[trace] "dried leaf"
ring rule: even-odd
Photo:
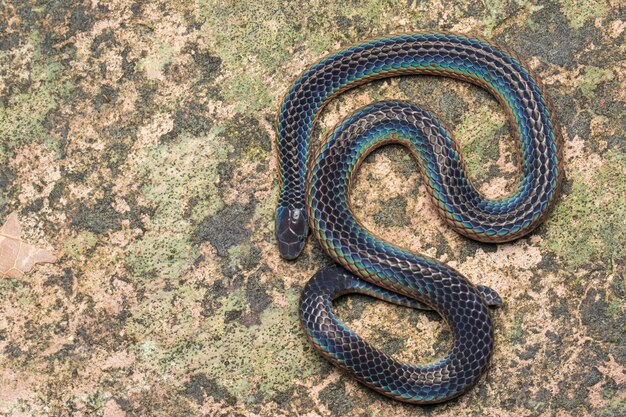
[[[5,224],[0,229],[0,277],[4,277],[19,278],[30,271],[36,263],[52,263],[56,261],[56,257],[48,250],[38,248],[21,240],[21,226],[17,217],[17,213],[13,212],[8,217]]]

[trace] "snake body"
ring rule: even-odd
[[[458,272],[434,259],[400,248],[379,238],[361,226],[351,211],[348,199],[352,176],[365,157],[376,148],[391,142],[405,145],[416,158],[427,191],[438,211],[449,225],[463,235],[485,242],[504,242],[523,236],[538,226],[553,205],[562,178],[561,145],[541,88],[536,80],[514,55],[487,41],[456,34],[427,32],[386,37],[359,44],[330,55],[308,69],[293,85],[284,99],[278,118],[278,145],[282,187],[276,221],[276,233],[281,257],[294,260],[301,252],[310,227],[325,251],[340,265],[323,269],[306,284],[300,302],[300,318],[307,336],[317,350],[333,364],[346,370],[364,384],[390,397],[413,403],[434,403],[454,398],[474,385],[488,365],[493,346],[493,330],[488,306],[502,304],[498,295],[487,287],[475,286]],[[516,190],[505,198],[494,200],[485,198],[473,187],[466,174],[458,145],[431,114],[414,104],[400,101],[383,101],[364,107],[340,123],[309,163],[310,136],[317,115],[330,99],[343,91],[375,79],[407,74],[434,74],[463,80],[485,87],[503,104],[516,127],[520,153],[520,173]],[[411,307],[432,309],[439,313],[452,330],[453,345],[442,360],[425,366],[416,366],[400,362],[374,348],[340,322],[331,310],[332,299],[351,292],[368,294],[387,301]]]

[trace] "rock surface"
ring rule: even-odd
[[[0,3],[0,224],[16,209],[27,241],[53,251],[60,259],[20,278],[0,279],[0,415],[127,415],[488,416],[626,416],[626,221],[625,9],[620,0],[532,1],[506,0],[460,2],[399,0],[300,3],[269,0],[130,1],[17,0]],[[330,366],[310,348],[298,325],[297,304],[301,289],[311,275],[330,260],[311,239],[299,261],[279,260],[273,235],[273,216],[278,191],[274,122],[283,95],[301,71],[327,53],[369,37],[421,29],[441,29],[482,35],[517,51],[543,81],[552,100],[565,142],[566,182],[556,210],[536,232],[512,244],[488,245],[465,240],[446,227],[429,205],[413,159],[402,148],[386,148],[370,156],[359,173],[352,198],[361,221],[385,239],[449,263],[475,282],[493,287],[504,297],[506,306],[494,312],[496,349],[489,371],[474,389],[455,401],[432,407],[403,406],[363,387]],[[473,180],[484,193],[493,197],[509,192],[515,183],[516,157],[511,127],[498,103],[483,90],[465,83],[433,77],[406,77],[372,83],[333,100],[319,121],[318,138],[358,107],[383,98],[410,99],[435,111],[461,143]],[[349,297],[338,302],[339,315],[358,333],[399,359],[424,364],[442,355],[450,344],[450,334],[437,315],[391,306],[362,297]]]

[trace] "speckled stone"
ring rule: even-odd
[[[0,3],[0,225],[13,210],[18,212],[26,241],[54,252],[58,259],[20,278],[0,278],[0,415],[15,416],[191,416],[335,416],[626,416],[626,180],[625,9],[619,0],[371,1],[311,2],[267,0],[128,1],[17,0]],[[529,236],[511,244],[495,245],[472,242],[451,232],[430,206],[413,160],[406,150],[393,146],[373,153],[362,167],[352,194],[353,208],[364,224],[387,240],[446,262],[474,281],[497,290],[506,305],[493,313],[496,341],[489,371],[469,393],[447,404],[425,407],[403,405],[373,393],[336,370],[311,349],[298,323],[297,302],[305,282],[330,260],[312,239],[295,263],[279,259],[273,229],[278,190],[274,123],[284,93],[306,67],[332,51],[370,37],[421,29],[449,30],[486,36],[518,52],[545,83],[565,140],[566,179],[558,205],[546,222]],[[425,76],[379,81],[349,92],[332,101],[318,122],[316,141],[358,107],[386,98],[412,100],[436,114],[461,143],[473,182],[489,197],[502,196],[515,185],[517,163],[511,127],[498,103],[482,89],[454,80]],[[442,356],[451,343],[449,331],[436,314],[394,306],[352,295],[336,302],[339,316],[363,337],[400,360],[424,364]]]

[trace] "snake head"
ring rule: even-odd
[[[308,234],[308,218],[305,210],[285,207],[279,207],[277,211],[276,222],[276,236],[278,243],[280,255],[284,258],[289,260],[296,259],[302,251]]]

